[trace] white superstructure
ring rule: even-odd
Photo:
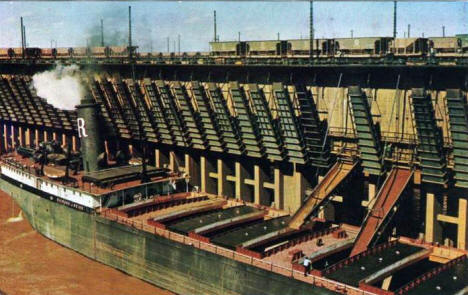
[[[20,187],[26,189],[25,186],[36,189],[45,193],[59,198],[94,210],[100,206],[99,197],[92,194],[46,180],[36,176],[24,170],[5,163],[0,164],[1,174],[20,183]],[[65,203],[58,199],[57,199],[57,202]]]

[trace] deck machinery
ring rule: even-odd
[[[416,294],[438,279],[437,274],[457,273],[462,282],[468,282],[462,271],[466,266],[468,207],[467,197],[468,181],[468,121],[465,83],[468,69],[462,66],[419,67],[334,65],[310,67],[270,66],[206,66],[157,65],[137,67],[136,79],[131,76],[127,65],[105,65],[83,80],[84,86],[89,89],[89,103],[97,106],[106,152],[111,155],[122,149],[134,154],[147,153],[151,166],[180,172],[190,178],[190,187],[202,194],[224,196],[225,202],[200,196],[193,208],[152,216],[147,224],[258,258],[280,262],[288,247],[287,265],[300,270],[303,253],[312,257],[314,276],[340,281],[343,275],[361,269],[363,274],[342,283],[372,294]],[[31,74],[45,68],[23,65],[15,68],[3,66],[0,81],[0,152],[5,153],[17,148],[36,146],[42,141],[55,140],[79,150],[77,112],[57,110],[36,94],[31,84]],[[181,202],[176,198],[114,208],[108,213],[131,219],[163,207],[161,202]],[[325,247],[312,251],[310,247],[321,246],[314,232],[324,231]],[[448,257],[436,251],[441,244],[459,254]],[[406,281],[400,274],[420,269],[411,278],[418,282]],[[328,248],[328,235],[340,240]],[[373,269],[374,257],[383,267]],[[334,292],[342,293],[341,286],[333,285]],[[142,150],[143,140],[147,151]]]

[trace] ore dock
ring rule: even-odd
[[[314,39],[312,20],[309,40],[219,41],[216,31],[208,53],[141,53],[132,42],[131,10],[129,6],[129,46],[44,49],[26,46],[26,36],[22,36],[22,48],[0,48],[0,188],[15,200],[34,229],[50,239],[102,263],[179,294],[336,294],[371,295],[468,294],[468,125],[467,100],[468,70],[468,35],[427,38],[398,38],[394,37]],[[35,92],[34,74],[54,70],[57,63],[76,66],[83,74],[79,80],[85,90],[75,109],[65,110],[54,106]]]

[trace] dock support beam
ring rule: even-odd
[[[291,175],[284,175],[283,199],[284,201],[284,210],[289,211],[287,212],[293,213],[297,211],[301,207],[305,193],[306,181],[302,173],[294,169],[293,174]]]
[[[39,130],[36,128],[34,131],[34,143],[37,148],[39,145],[40,140],[39,135]]]
[[[23,127],[19,126],[21,127],[18,127],[18,141],[20,146],[24,146],[24,136]]]
[[[0,152],[3,153],[7,151],[6,136],[6,126],[4,123],[2,126],[3,136],[3,137],[0,141]]]
[[[73,151],[77,151],[77,147],[78,143],[77,145],[77,140],[76,136],[72,136],[72,149]]]
[[[282,198],[283,184],[281,172],[279,168],[274,168],[273,174],[273,182],[264,182],[263,185],[264,188],[273,190],[274,202],[274,208],[277,209],[283,209],[284,207],[284,198]]]
[[[425,234],[425,241],[431,243],[438,242],[442,242],[442,229],[440,225],[437,221],[437,216],[441,211],[441,207],[437,200],[435,195],[432,193],[427,193],[426,198],[426,220],[425,227],[426,225]]]
[[[200,186],[201,182],[200,171],[200,162],[189,154],[184,154],[185,160],[185,173],[190,176],[190,180],[191,184],[196,186]]]
[[[467,227],[468,221],[468,201],[465,199],[459,199],[459,205],[458,220],[459,218],[457,237],[457,248],[461,249],[466,250],[468,249],[468,231]]]
[[[217,193],[217,189],[216,182],[210,176],[210,172],[215,170],[215,168],[212,162],[204,156],[200,156],[200,166],[201,186],[201,190],[202,192],[211,193]]]
[[[266,193],[264,189],[263,190],[263,185],[265,178],[265,174],[264,172],[259,165],[254,165],[253,169],[254,167],[253,179],[246,179],[244,180],[245,184],[253,186],[253,189],[254,203],[257,204],[270,206],[271,205],[267,199],[266,201]]]
[[[376,196],[377,190],[376,184],[372,183],[371,184],[370,174],[366,172],[364,172],[364,176],[365,176],[364,180],[367,185],[366,184],[368,195],[368,196],[367,200],[362,200],[361,203],[362,206],[368,208],[375,196]]]
[[[245,185],[242,180],[246,177],[247,173],[246,169],[245,168],[241,163],[236,161],[234,164],[234,175],[226,175],[226,180],[234,183],[234,195],[235,199],[240,200],[245,200],[245,194],[246,192]]]
[[[11,134],[10,132],[11,139],[10,137],[11,143],[11,148],[14,149],[16,148],[17,144],[17,127],[13,125],[12,125],[10,129],[11,129]]]
[[[25,145],[29,147],[31,146],[31,144],[33,141],[31,134],[31,130],[28,126],[28,128],[26,128],[25,133]]]
[[[158,168],[163,168],[165,164],[169,164],[169,160],[167,156],[159,149],[155,149],[155,166]]]
[[[217,183],[217,190],[216,194],[218,195],[225,196],[233,196],[232,191],[229,187],[226,176],[229,173],[227,165],[220,159],[217,159],[216,164],[216,172],[209,172],[208,174],[209,178],[211,178],[216,179]]]

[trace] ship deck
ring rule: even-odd
[[[419,285],[406,293],[408,295],[414,295],[437,294],[468,294],[468,262],[466,259],[462,262],[457,264],[452,268],[441,272],[436,277],[431,280],[429,280],[425,283]],[[464,290],[459,293],[455,293],[460,290]]]
[[[0,161],[11,166],[22,170],[43,180],[54,184],[67,186],[76,190],[96,195],[103,195],[115,191],[117,191],[141,185],[141,181],[138,179],[134,179],[119,183],[110,183],[106,186],[98,186],[91,182],[86,181],[86,177],[89,177],[83,171],[79,171],[78,174],[74,174],[70,168],[69,181],[64,184],[63,177],[49,177],[46,175],[65,175],[66,166],[50,165],[44,165],[44,175],[39,175],[36,171],[40,169],[40,165],[36,163],[31,159],[27,157],[23,157],[15,152],[0,155]],[[160,176],[155,176],[150,178],[151,182],[160,182],[172,179],[179,179],[180,177],[173,173],[168,173],[168,177]],[[121,166],[104,170],[98,176],[101,181],[103,178],[102,174],[107,171],[109,173],[113,176],[122,175]],[[135,173],[138,167],[127,167],[123,167],[126,173],[130,172]],[[147,170],[152,171],[158,169],[150,166]]]
[[[173,221],[169,221],[166,225],[170,230],[181,233],[186,234],[190,232],[200,232],[204,229],[209,229],[209,225],[214,224],[220,225],[224,222],[228,222],[236,218],[240,218],[247,215],[257,214],[261,211],[253,207],[245,206],[236,206],[231,208],[213,210],[208,212],[196,213],[187,217],[180,218]]]
[[[466,281],[466,275],[459,269],[466,266],[466,262],[462,261],[454,267],[431,280],[430,284],[415,284],[422,272],[411,272],[412,267],[423,264],[428,273],[455,262],[455,259],[466,258],[466,253],[453,253],[447,257],[447,264],[430,260],[430,256],[437,247],[417,241],[406,239],[387,242],[354,256],[349,257],[353,245],[359,231],[358,227],[345,224],[335,225],[315,220],[314,227],[297,230],[286,227],[291,216],[281,211],[207,194],[190,193],[167,197],[160,196],[161,207],[150,206],[154,201],[148,200],[115,208],[102,209],[102,216],[167,238],[182,243],[299,280],[322,287],[338,293],[371,295],[380,292],[385,276],[405,274],[405,278],[393,284],[392,290],[384,294],[400,294],[398,290],[412,291],[408,294],[422,294],[439,286],[447,290],[459,290]],[[302,263],[306,255],[312,260],[312,273],[304,277]],[[458,281],[453,285],[439,285],[439,280],[449,281],[454,275]],[[146,206],[152,209],[147,211],[140,210],[138,214],[128,214],[130,208],[141,208]],[[253,214],[256,218],[242,218]],[[175,204],[170,201],[178,200]]]
[[[375,255],[370,255],[362,258],[354,263],[350,263],[336,270],[333,270],[334,266],[330,266],[325,272],[325,277],[358,287],[360,281],[370,276],[375,273],[409,257],[414,254],[426,250],[426,249],[406,244],[402,244],[398,243],[393,246],[383,250]],[[330,273],[326,272],[330,271]]]

